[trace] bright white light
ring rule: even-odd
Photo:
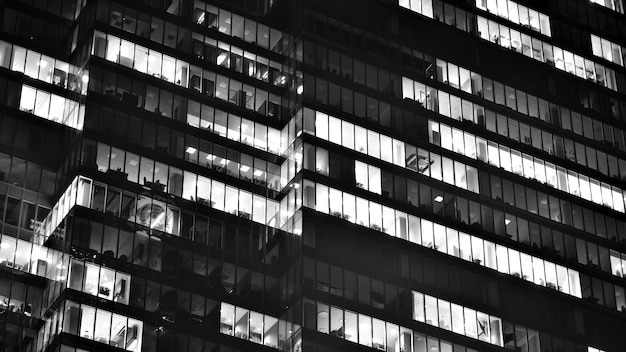
[[[186,150],[187,153],[190,154],[195,154],[197,150],[196,148],[189,146]]]
[[[303,86],[301,85],[299,86],[298,86],[297,90],[297,94],[300,95],[303,93]]]
[[[226,53],[222,53],[218,55],[217,60],[217,64],[220,65],[223,63],[227,56],[227,54]]]
[[[150,227],[152,229],[154,229],[157,225],[158,227],[165,216],[165,213],[162,213],[158,215],[157,218],[153,219]]]
[[[204,21],[205,17],[205,13],[204,12],[198,17],[197,22],[198,24],[202,24]]]
[[[441,195],[437,195],[434,199],[436,202],[441,203],[443,201],[443,197]]]
[[[255,175],[253,176],[259,177],[263,175],[263,171],[258,169],[256,170],[255,170],[253,174]]]
[[[245,172],[249,171],[250,167],[245,165],[243,165],[240,167],[240,171]]]

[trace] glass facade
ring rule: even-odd
[[[0,7],[0,351],[51,352],[121,351],[148,352],[214,352],[271,351],[302,352],[379,351],[395,352],[620,351],[626,344],[626,264],[626,23],[622,1],[430,0],[165,0],[6,0]]]

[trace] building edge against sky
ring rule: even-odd
[[[382,350],[391,352],[558,351],[623,351],[626,327],[626,23],[623,0],[512,1],[508,0],[314,0],[132,0],[8,0],[0,1],[0,343],[1,351],[361,351]]]

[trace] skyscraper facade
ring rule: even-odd
[[[623,0],[445,0],[0,0],[0,349],[4,351],[183,351],[198,352],[275,351],[300,352],[370,351],[407,352],[571,351],[580,352],[623,351],[626,345],[626,30]]]

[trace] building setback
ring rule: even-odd
[[[624,351],[626,322],[626,23],[623,0],[334,0],[0,0],[0,351],[150,351],[229,352],[246,351],[327,352],[346,351],[429,352],[565,351],[584,352]]]

